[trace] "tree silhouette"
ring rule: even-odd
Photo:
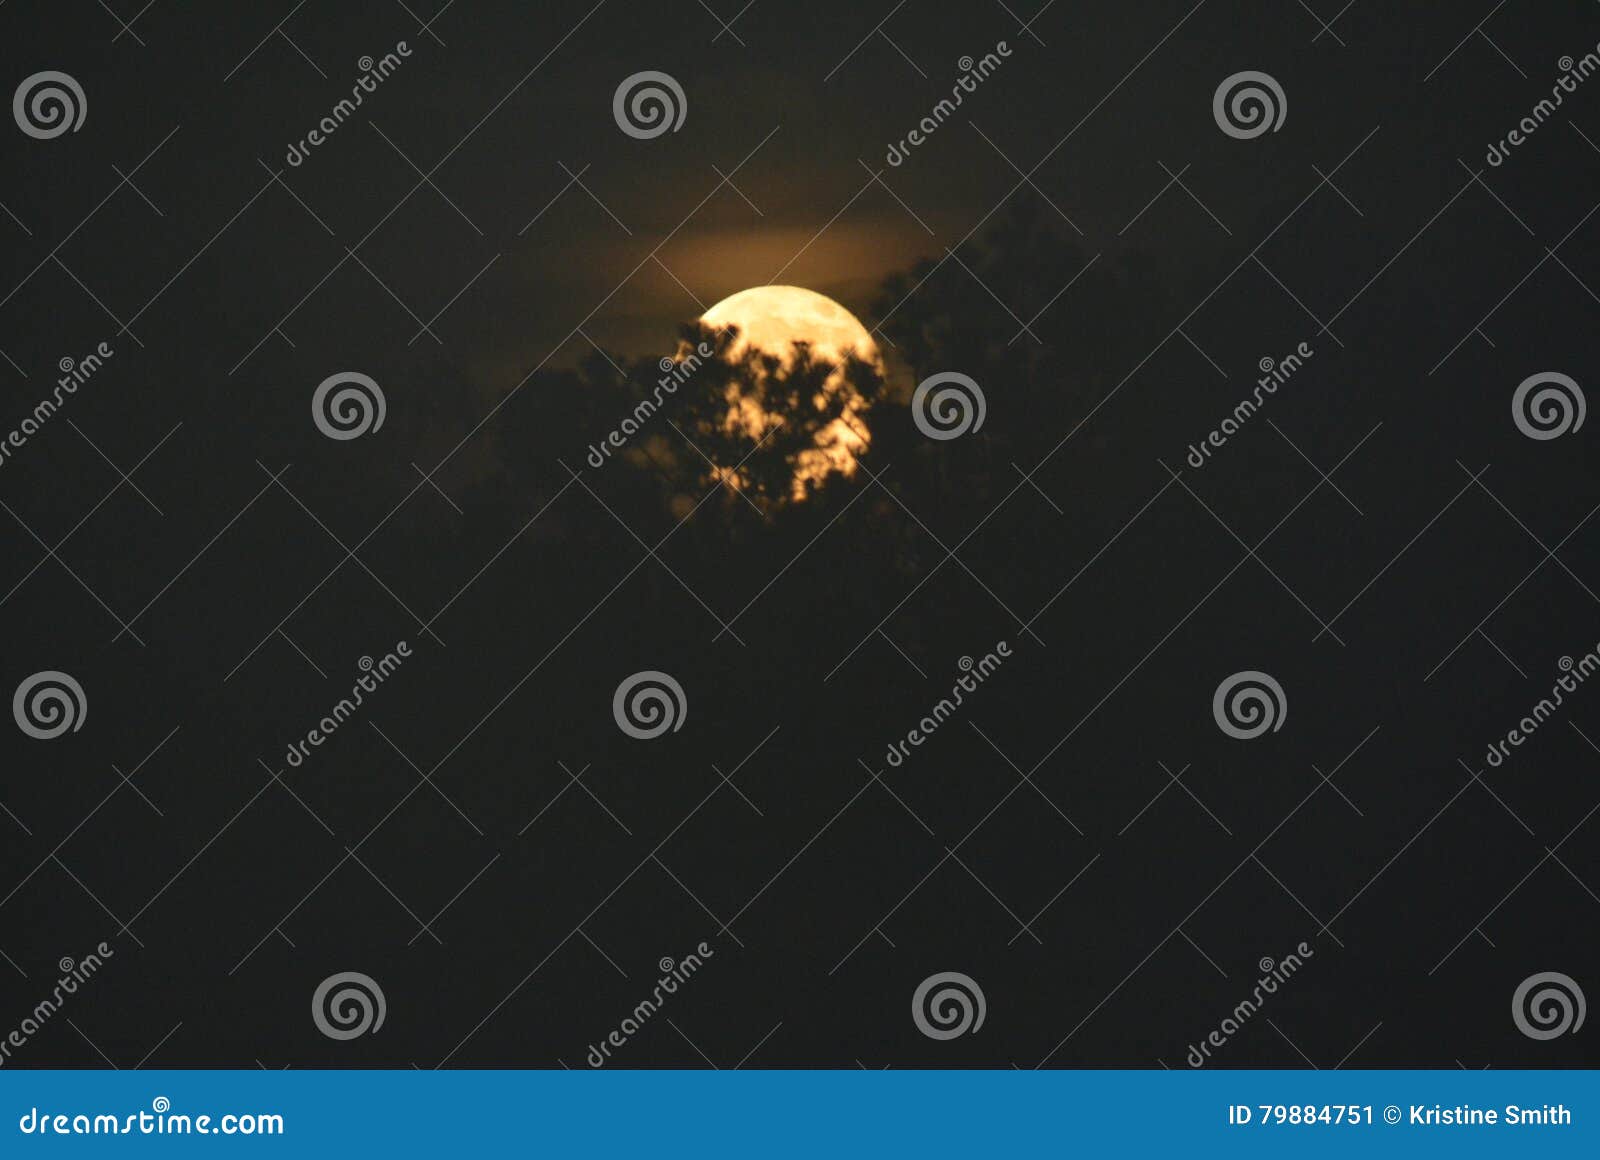
[[[547,478],[551,456],[578,468],[584,444],[599,445],[630,416],[637,420],[623,447],[606,450],[606,485],[625,496],[620,512],[637,503],[685,515],[720,481],[725,493],[696,519],[731,534],[747,534],[748,500],[773,521],[807,527],[881,473],[904,504],[866,505],[879,543],[891,546],[919,541],[905,510],[988,509],[1016,485],[1015,463],[1031,468],[1148,352],[1151,339],[1132,320],[1161,313],[1171,295],[1158,271],[1134,257],[1095,260],[1083,252],[1062,222],[1020,197],[944,260],[926,259],[886,279],[870,308],[889,371],[853,358],[838,366],[800,342],[784,353],[740,348],[738,330],[683,323],[671,360],[631,359],[613,352],[591,352],[574,371],[540,371],[503,415],[500,458],[507,473]],[[950,442],[931,441],[914,426],[907,407],[911,386],[930,374],[952,369],[979,381],[989,405],[984,428]],[[894,549],[903,570],[921,566]]]
[[[885,379],[875,366],[851,355],[842,365],[817,357],[807,342],[795,343],[789,352],[771,352],[750,347],[739,350],[737,327],[717,330],[692,322],[681,328],[680,365],[690,370],[670,419],[693,446],[693,462],[682,461],[675,483],[721,481],[768,510],[811,498],[833,478],[855,474],[855,457],[870,445],[873,414],[884,398]]]

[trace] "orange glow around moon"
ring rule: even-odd
[[[854,315],[834,300],[804,288],[774,285],[754,287],[734,294],[708,309],[700,321],[711,328],[737,327],[739,334],[729,353],[736,358],[752,348],[792,364],[794,343],[806,342],[815,358],[842,366],[851,355],[883,372],[881,355],[869,332]],[[804,499],[808,483],[818,483],[833,471],[850,478],[856,471],[856,458],[870,445],[870,433],[861,418],[867,404],[838,370],[824,383],[824,392],[847,392],[844,414],[818,433],[815,447],[798,453],[792,498]],[[724,429],[760,439],[773,420],[756,402],[730,391]],[[824,401],[820,395],[815,401],[820,409]]]

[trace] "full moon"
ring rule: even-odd
[[[850,352],[866,363],[881,363],[879,352],[868,331],[850,311],[824,295],[795,286],[759,286],[739,292],[712,306],[701,318],[706,325],[716,328],[736,325],[740,334],[732,353],[736,356],[751,346],[780,357],[788,356],[794,342],[807,342],[818,358],[841,364]]]
[[[711,328],[737,327],[738,334],[728,353],[736,359],[752,348],[792,366],[794,343],[807,343],[814,358],[841,367],[828,377],[822,389],[826,396],[844,392],[843,414],[818,432],[814,447],[797,454],[791,499],[804,500],[810,485],[821,483],[832,472],[847,477],[855,475],[858,457],[869,448],[870,434],[862,418],[867,405],[841,370],[850,356],[869,364],[881,375],[884,370],[881,355],[869,332],[849,310],[826,296],[800,287],[772,285],[750,288],[727,297],[706,311],[700,322]],[[730,394],[724,428],[760,439],[773,419],[751,400]],[[813,400],[819,410],[827,403],[823,394]]]

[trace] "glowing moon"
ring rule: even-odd
[[[881,355],[869,332],[849,310],[824,295],[800,287],[772,285],[743,290],[712,306],[700,320],[711,328],[736,327],[739,334],[727,353],[736,359],[752,348],[792,365],[794,343],[807,343],[814,358],[843,367],[849,355],[871,365],[880,375],[885,371]],[[870,434],[862,417],[868,405],[839,369],[828,377],[814,403],[820,411],[826,403],[825,394],[845,393],[843,413],[817,433],[814,447],[797,453],[791,499],[804,500],[809,485],[821,483],[831,472],[853,477],[859,456],[869,448]],[[730,390],[724,428],[760,439],[773,420],[753,399]]]
[[[881,364],[879,352],[868,331],[845,307],[823,295],[797,286],[759,286],[736,293],[713,306],[701,318],[706,325],[716,328],[736,325],[740,334],[732,352],[735,357],[751,346],[780,357],[787,357],[794,342],[808,342],[817,358],[840,364],[851,351],[864,362]]]

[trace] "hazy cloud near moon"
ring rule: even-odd
[[[884,277],[907,267],[927,250],[927,235],[903,213],[863,212],[835,223],[819,236],[814,224],[783,224],[761,220],[750,226],[687,227],[658,254],[672,275],[648,261],[585,328],[599,343],[633,357],[672,352],[679,323],[699,316],[705,307],[739,290],[773,281],[806,286],[837,300],[872,326],[869,307]],[[534,253],[526,259],[531,292],[542,302],[598,300],[616,285],[616,270],[628,270],[650,252],[654,242],[625,236],[597,245],[584,241],[585,259],[553,265]],[[540,358],[579,320],[559,313],[538,328],[545,347],[533,357]],[[590,350],[578,339],[551,361],[555,365],[571,365]],[[549,280],[551,269],[561,270],[563,282],[553,287]],[[697,302],[671,275],[682,281],[702,302]],[[840,270],[851,271],[848,279],[837,277]]]

